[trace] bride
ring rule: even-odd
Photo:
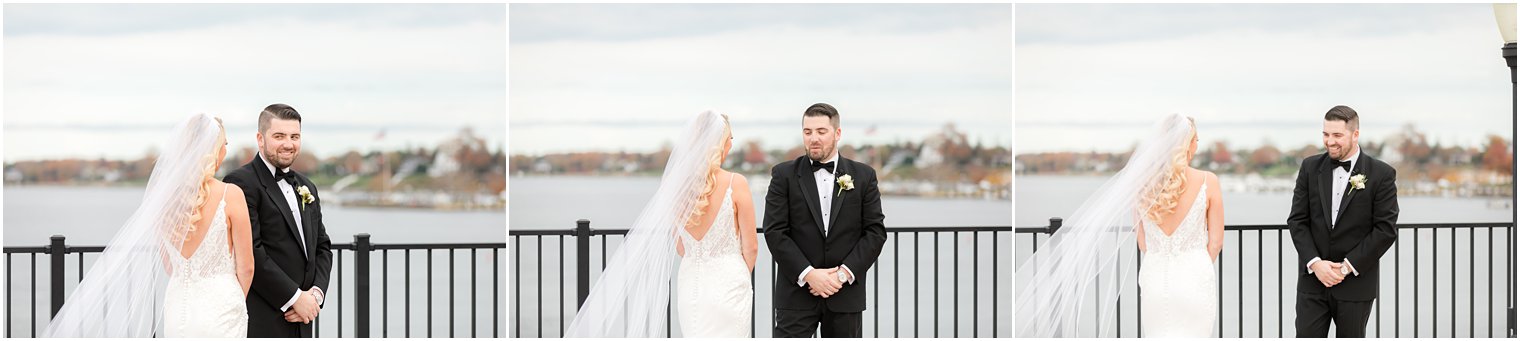
[[[675,143],[657,191],[636,219],[594,286],[565,333],[569,337],[665,337],[671,280],[675,273],[680,329],[685,337],[748,337],[752,324],[751,318],[753,289],[750,280],[758,252],[753,200],[746,178],[720,168],[733,143],[727,116],[708,111],[700,114],[688,122],[681,138]],[[679,259],[679,272],[674,271]]]
[[[239,187],[226,185],[214,177],[226,153],[226,136],[220,120],[199,113],[176,125],[156,161],[140,205],[116,233],[94,264],[41,335],[45,337],[246,337],[247,321],[245,298],[253,276],[250,222],[244,197]]]
[[[1142,335],[1149,337],[1211,337],[1217,317],[1217,277],[1212,264],[1223,245],[1223,206],[1217,175],[1188,166],[1198,146],[1194,120],[1174,113],[1156,124],[1155,134],[1141,143],[1133,152],[1125,167],[1091,196],[1016,271],[1016,283],[1025,283],[1016,297],[1016,328],[1021,337],[1068,337],[1108,335],[1113,332],[1120,292],[1134,284],[1129,281],[1135,255],[1145,253],[1138,275]]]

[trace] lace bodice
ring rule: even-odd
[[[226,203],[224,199],[219,204],[207,228],[208,230],[199,246],[193,252],[189,258],[179,262],[174,270],[174,276],[176,280],[194,281],[199,279],[217,275],[234,274],[234,260],[230,252],[227,233]]]
[[[1156,223],[1144,218],[1146,255],[1177,255],[1186,252],[1201,252],[1206,250],[1208,239],[1206,224],[1208,202],[1207,197],[1207,185],[1205,182],[1201,187],[1184,219],[1172,233],[1172,235],[1166,235]]]
[[[710,260],[722,256],[738,254],[739,250],[732,196],[733,191],[731,186],[725,193],[716,217],[701,240],[697,240],[684,228],[680,229],[685,251],[683,262]]]

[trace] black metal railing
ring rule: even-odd
[[[402,330],[397,336],[414,337],[412,330],[412,251],[424,252],[428,263],[423,277],[427,288],[422,298],[429,309],[425,310],[426,331],[415,336],[433,337],[434,291],[433,254],[446,252],[448,259],[447,294],[448,318],[444,321],[449,334],[438,337],[501,337],[502,304],[502,251],[506,243],[446,243],[372,244],[368,233],[354,235],[354,244],[332,244],[334,266],[322,314],[313,322],[316,337],[371,337],[374,331],[372,301],[380,300],[379,337],[391,337],[392,308],[389,304],[395,294],[390,291],[390,283],[398,280],[390,276],[389,258],[392,253],[402,253],[404,264],[400,268],[403,286]],[[66,246],[64,236],[54,235],[49,245],[33,247],[5,247],[5,337],[36,337],[37,329],[60,310],[65,300],[65,289],[75,285],[85,277],[85,254],[102,252],[105,246]],[[30,321],[25,335],[17,336],[13,323],[13,256],[26,255],[30,263],[29,311]],[[467,251],[470,257],[469,272],[469,333],[455,333],[463,324],[456,316],[456,255]],[[50,312],[39,325],[37,299],[37,262],[40,255],[47,258]],[[478,286],[485,270],[477,266],[486,249],[490,251],[491,292],[485,293]],[[478,306],[483,295],[491,295],[490,330],[481,332],[483,313]],[[75,281],[66,281],[68,256],[75,255]],[[373,278],[373,257],[377,251],[380,257],[380,278]],[[378,297],[372,287],[375,280],[381,281]],[[352,263],[344,262],[345,254],[351,259]],[[350,274],[354,283],[347,282]]]
[[[868,272],[869,282],[867,309],[862,316],[863,334],[868,337],[1010,337],[1012,278],[1011,226],[987,227],[888,227],[888,239],[877,261]],[[579,220],[573,230],[509,230],[513,251],[512,259],[513,278],[511,336],[516,337],[559,337],[589,293],[597,271],[606,267],[606,257],[614,250],[608,248],[608,240],[627,234],[627,229],[592,229],[589,220]],[[771,293],[777,274],[761,231],[757,228],[759,248],[756,268],[750,275],[756,293]],[[769,300],[754,299],[751,320],[751,336],[770,336],[773,316],[766,320],[757,319],[762,311],[771,311]],[[558,274],[550,278],[543,276],[543,263],[546,257],[558,257]],[[524,246],[538,255],[529,266],[522,265]],[[569,300],[565,277],[573,273],[575,300]],[[947,247],[949,263],[940,261],[942,244]],[[677,328],[667,322],[667,335],[678,336]],[[525,276],[533,276],[527,287],[536,289],[523,293]],[[546,280],[554,280],[555,292],[546,292]],[[545,306],[544,299],[556,300],[558,306]],[[948,265],[949,275],[942,273],[941,263]],[[566,272],[566,263],[575,264],[572,272]],[[596,256],[600,256],[600,267],[593,266]],[[949,236],[948,242],[941,242],[940,235]],[[593,247],[593,239],[599,239],[600,247]],[[920,267],[929,268],[930,273],[920,273]],[[920,239],[934,248],[921,247]],[[757,274],[768,274],[768,278],[757,279]],[[574,253],[573,262],[567,254],[571,249]],[[912,249],[902,248],[911,241]],[[546,238],[552,248],[545,249]],[[533,309],[524,313],[524,305]],[[950,290],[940,290],[943,283]]]
[[[1368,324],[1368,337],[1516,337],[1514,222],[1500,223],[1397,224],[1399,239],[1380,263],[1379,296]],[[1219,296],[1216,335],[1223,337],[1293,337],[1293,305],[1299,272],[1305,266],[1298,263],[1286,225],[1226,225],[1225,247],[1217,259]],[[1110,336],[1130,337],[1142,335],[1140,313],[1139,286],[1122,292],[1115,318],[1118,326]],[[1030,247],[1020,249],[1019,262],[1034,253],[1048,236],[1061,228],[1062,219],[1053,217],[1048,226],[1015,228],[1016,242]],[[1127,269],[1129,278],[1136,278],[1140,261],[1135,269]],[[1466,289],[1466,295],[1460,298],[1458,289]],[[1237,309],[1225,309],[1232,300]],[[1267,301],[1268,296],[1277,299],[1275,305]],[[1495,272],[1503,272],[1503,277],[1495,279]],[[1502,289],[1494,284],[1502,279]],[[1099,332],[1093,323],[1094,336]]]

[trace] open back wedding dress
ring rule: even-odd
[[[1142,259],[1138,277],[1141,293],[1140,297],[1143,333],[1144,337],[1175,337],[1204,338],[1211,337],[1217,316],[1217,278],[1211,258],[1207,250],[1208,236],[1207,226],[1208,190],[1206,182],[1200,189],[1181,223],[1168,235],[1154,222],[1147,219],[1143,221],[1146,249]]]
[[[697,239],[684,228],[679,228],[685,250],[677,276],[677,296],[679,318],[683,337],[742,338],[749,337],[753,293],[748,266],[741,253],[735,217],[731,174],[730,183],[716,217],[701,240]]]
[[[230,249],[224,187],[223,195],[202,241],[188,258],[174,265],[165,296],[165,337],[208,337],[241,338],[247,337],[248,318],[244,295],[235,273],[235,262]]]

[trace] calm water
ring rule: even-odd
[[[1009,233],[952,233],[890,234],[876,266],[869,270],[867,309],[863,316],[864,336],[935,336],[968,336],[975,332],[981,336],[1011,336],[1012,253]],[[571,229],[577,219],[591,219],[593,228],[626,228],[658,186],[658,177],[512,177],[509,186],[510,229]],[[521,313],[515,312],[508,322],[508,335],[558,337],[574,315],[576,301],[575,246],[573,237],[518,237],[510,241],[513,285],[507,295],[520,302]],[[1012,209],[1010,201],[882,197],[887,227],[1010,226]],[[771,284],[775,279],[768,249],[762,235],[757,263],[754,329],[758,338],[771,336]],[[608,253],[601,252],[602,237],[593,237],[590,256],[593,286],[603,263],[601,258],[615,251],[622,238],[614,235],[607,240]],[[756,202],[762,202],[768,180],[753,176],[750,181]],[[763,207],[757,207],[757,227],[763,214]],[[673,311],[673,321],[679,319],[680,311]],[[673,322],[673,329],[679,330],[679,322]]]
[[[509,195],[510,229],[573,229],[577,219],[590,219],[593,228],[627,228],[659,185],[659,177],[599,177],[565,176],[561,177],[511,177]],[[998,226],[1012,225],[1012,206],[1008,200],[936,199],[885,196],[881,199],[887,227]],[[756,209],[756,226],[759,226],[764,214],[764,198],[770,180],[766,176],[748,176]]]
[[[1049,224],[1049,218],[1069,215],[1109,178],[1096,176],[1017,176],[1014,189],[1017,218],[1016,226],[1024,227],[1045,226]],[[1453,198],[1402,196],[1398,199],[1401,209],[1398,223],[1505,222],[1513,221],[1514,210],[1505,205],[1512,198]],[[1225,209],[1225,224],[1230,225],[1284,224],[1291,202],[1292,192],[1268,193],[1227,192],[1222,192]],[[1231,181],[1225,177],[1221,181]]]
[[[403,335],[407,326],[404,315],[407,311],[404,286],[410,277],[411,336],[426,335],[430,325],[434,336],[448,336],[452,326],[455,337],[470,337],[472,331],[481,336],[490,336],[493,328],[492,287],[505,292],[505,250],[493,252],[487,248],[472,255],[469,250],[453,251],[454,277],[450,279],[450,251],[432,251],[432,306],[428,307],[428,252],[410,251],[411,272],[406,276],[406,255],[401,251],[388,251],[387,278],[381,282],[381,253],[373,253],[371,259],[372,335],[380,336],[383,310],[389,320],[386,331],[390,336]],[[4,221],[3,234],[5,246],[36,246],[48,244],[48,236],[59,234],[66,236],[68,245],[104,245],[136,207],[144,190],[134,187],[53,187],[7,186],[4,191]],[[373,243],[477,243],[505,241],[505,212],[457,212],[402,209],[353,208],[324,206],[324,222],[333,243],[351,243],[356,233],[369,233]],[[37,288],[31,286],[30,255],[12,255],[7,274],[12,277],[8,315],[16,336],[30,336],[29,290],[37,290],[38,330],[45,326],[50,307],[47,289],[48,258],[38,257]],[[340,305],[344,336],[352,336],[354,308],[350,293],[342,292],[355,285],[352,251],[341,251],[341,263],[334,265],[328,304],[324,307],[319,336],[336,337]],[[66,258],[66,281],[77,281],[77,257]],[[506,296],[496,295],[495,315],[505,320]],[[86,271],[94,263],[95,252],[84,258]],[[493,260],[501,272],[493,284],[492,269]],[[475,275],[475,297],[471,297],[471,273]],[[388,286],[386,296],[382,297],[382,283]],[[448,297],[451,284],[454,289],[454,297]],[[505,327],[500,325],[497,333],[505,333]],[[431,322],[426,315],[430,308],[432,313]],[[472,316],[471,302],[477,302]],[[339,284],[340,266],[343,283]]]
[[[1432,336],[1450,337],[1455,329],[1457,337],[1504,335],[1507,270],[1513,266],[1506,253],[1506,228],[1453,229],[1400,229],[1399,241],[1381,260],[1380,279],[1381,294],[1368,327],[1368,335]],[[1293,336],[1295,277],[1303,264],[1296,264],[1296,254],[1287,231],[1248,232],[1228,231],[1225,236],[1224,252],[1219,261],[1222,266],[1223,336]],[[1108,178],[1103,177],[1021,176],[1014,181],[1019,227],[1048,226],[1048,218],[1068,215]],[[1513,209],[1501,203],[1511,199],[1475,199],[1420,197],[1400,197],[1400,223],[1513,223]],[[1225,224],[1284,224],[1292,193],[1224,193]],[[1130,291],[1122,303],[1126,310],[1121,317],[1123,335],[1134,336],[1136,327],[1134,294]],[[1032,235],[1024,234],[1015,237],[1016,262],[1022,263],[1032,252]]]

